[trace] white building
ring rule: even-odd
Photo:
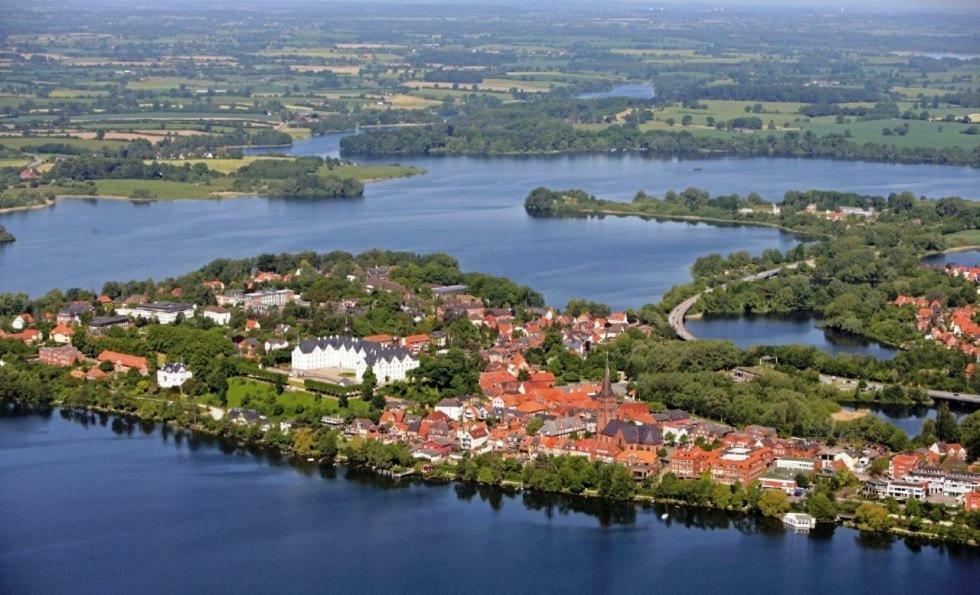
[[[273,338],[268,340],[264,344],[264,348],[267,353],[277,350],[285,349],[289,347],[289,342],[283,339]]]
[[[903,501],[911,499],[923,500],[928,496],[928,482],[917,482],[888,479],[878,479],[874,478],[865,483],[865,489],[869,494],[881,499],[891,497]]]
[[[460,401],[454,398],[445,398],[438,402],[435,407],[435,410],[444,414],[450,418],[457,421],[461,418],[463,407]]]
[[[481,423],[475,423],[464,426],[459,430],[458,435],[459,445],[462,450],[481,452],[489,449],[488,441],[489,437],[489,432],[485,424]]]
[[[117,308],[117,313],[126,316],[131,316],[148,320],[154,321],[160,324],[171,324],[175,322],[180,315],[186,318],[192,317],[195,312],[196,306],[192,304],[175,302],[152,302],[132,307]]]
[[[12,320],[11,326],[15,331],[20,331],[26,328],[34,320],[28,315],[18,315]]]
[[[208,306],[202,309],[202,316],[215,324],[225,326],[229,324],[231,319],[231,312],[224,308],[213,306]]]
[[[182,363],[169,363],[161,367],[157,372],[157,383],[162,388],[170,388],[182,386],[185,382],[193,377],[192,372]]]
[[[961,497],[974,491],[980,490],[980,474],[963,471],[964,472],[948,471],[938,467],[919,467],[908,472],[904,479],[910,482],[927,483],[929,495],[940,495],[948,497]]]
[[[248,311],[265,312],[271,308],[282,308],[287,304],[296,300],[295,291],[288,289],[280,289],[276,290],[263,290],[249,293],[231,292],[217,296],[219,306],[240,306]]]
[[[306,340],[299,344],[292,352],[292,369],[300,375],[307,370],[335,368],[354,372],[357,381],[361,381],[368,368],[372,368],[379,385],[405,379],[409,371],[419,366],[419,361],[403,348],[394,348],[349,337],[332,336]]]
[[[815,471],[816,461],[812,459],[793,457],[778,457],[775,461],[775,465],[777,468],[781,468],[803,473],[809,473]]]

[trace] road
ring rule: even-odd
[[[702,292],[686,299],[676,306],[669,314],[668,321],[677,336],[681,339],[687,341],[694,341],[698,338],[687,330],[684,321],[687,313],[704,294],[712,292],[712,287]],[[925,391],[931,398],[936,399],[956,401],[980,405],[980,395],[927,389]],[[795,268],[801,263],[795,262],[776,268],[767,270],[741,278],[740,282],[752,282],[773,277],[785,268],[790,269]],[[860,381],[852,379],[821,374],[820,381],[825,384],[832,385],[845,389],[855,389]],[[878,391],[884,388],[883,384],[875,382],[865,381],[866,387],[870,390]],[[807,261],[808,265],[813,266],[812,261]]]
[[[974,404],[980,404],[980,395],[974,394],[962,393],[925,389],[925,391],[931,398],[936,399],[956,401]],[[856,389],[860,381],[852,379],[829,375],[821,374],[819,378],[821,383],[834,386],[843,389]],[[866,389],[874,391],[879,391],[884,388],[884,384],[870,381],[865,381]]]
[[[683,340],[688,341],[693,341],[698,339],[686,329],[684,322],[687,313],[700,298],[705,294],[711,292],[713,288],[709,288],[702,292],[686,299],[676,306],[669,314],[668,321],[677,336]],[[799,266],[800,262],[794,262],[776,268],[770,269],[749,275],[738,280],[741,282],[752,282],[770,278],[775,276],[784,269],[794,269]],[[812,261],[806,261],[811,266],[813,266]]]

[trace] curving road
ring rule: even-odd
[[[677,336],[683,340],[688,341],[698,340],[696,336],[686,329],[684,322],[687,313],[704,294],[712,292],[713,288],[708,288],[705,291],[692,296],[679,303],[669,314],[668,321]],[[784,269],[794,269],[798,267],[801,262],[794,262],[775,268],[766,270],[743,277],[738,281],[743,282],[752,282],[770,278],[775,276]],[[808,265],[813,266],[813,261],[805,261]],[[724,288],[726,284],[719,286]]]
[[[704,294],[711,292],[713,288],[709,288],[704,291],[692,296],[679,303],[670,313],[668,319],[670,325],[679,338],[686,341],[694,341],[698,338],[686,329],[684,322],[687,313]],[[956,401],[975,404],[980,404],[980,395],[926,389],[925,392],[934,399],[939,399]],[[750,282],[775,277],[781,270],[797,268],[801,262],[794,262],[780,267],[749,275],[740,279],[741,282]],[[843,390],[857,388],[859,381],[852,379],[822,374],[819,379],[822,383],[835,386]],[[884,385],[876,382],[866,381],[866,387],[870,390],[878,391],[883,389]],[[813,267],[813,260],[807,260],[806,264]]]

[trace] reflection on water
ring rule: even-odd
[[[864,338],[832,329],[822,329],[818,327],[818,318],[807,314],[788,315],[705,316],[699,319],[688,320],[685,325],[696,337],[729,340],[743,348],[759,345],[779,345],[800,344],[813,346],[832,354],[843,353],[872,356],[881,359],[888,359],[894,356],[895,350]]]
[[[635,506],[461,484],[397,483],[340,468],[288,464],[259,450],[248,450],[188,431],[155,429],[130,419],[68,411],[56,415],[0,415],[0,507],[4,518],[0,557],[4,587],[11,592],[131,592],[133,578],[178,592],[308,592],[312,585],[328,585],[331,592],[429,593],[433,591],[539,593],[542,585],[560,592],[655,592],[666,583],[695,592],[759,592],[759,577],[799,592],[930,592],[937,583],[950,592],[969,592],[975,587],[977,551],[963,548],[923,547],[890,539],[870,539],[843,527],[820,528],[807,536],[787,532],[778,521],[679,506]]]
[[[874,404],[862,404],[844,405],[842,408],[847,411],[854,411],[858,409],[867,409],[874,415],[894,425],[904,431],[911,437],[919,435],[926,420],[935,419],[938,411],[935,407]],[[968,404],[953,401],[949,401],[950,412],[960,421],[976,409]]]
[[[980,266],[980,251],[974,250],[969,251],[955,252],[933,255],[927,257],[922,260],[925,265],[941,267],[947,264],[957,264],[967,266]]]

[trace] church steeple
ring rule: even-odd
[[[606,355],[606,365],[601,390],[598,398],[602,400],[611,399],[616,399],[612,389],[610,371],[608,357],[608,352]]]
[[[606,441],[609,438],[603,435],[603,431],[609,423],[616,418],[617,400],[612,388],[611,377],[607,352],[606,357],[606,365],[601,389],[596,398],[598,402],[598,408],[596,418],[596,433],[600,440]]]

